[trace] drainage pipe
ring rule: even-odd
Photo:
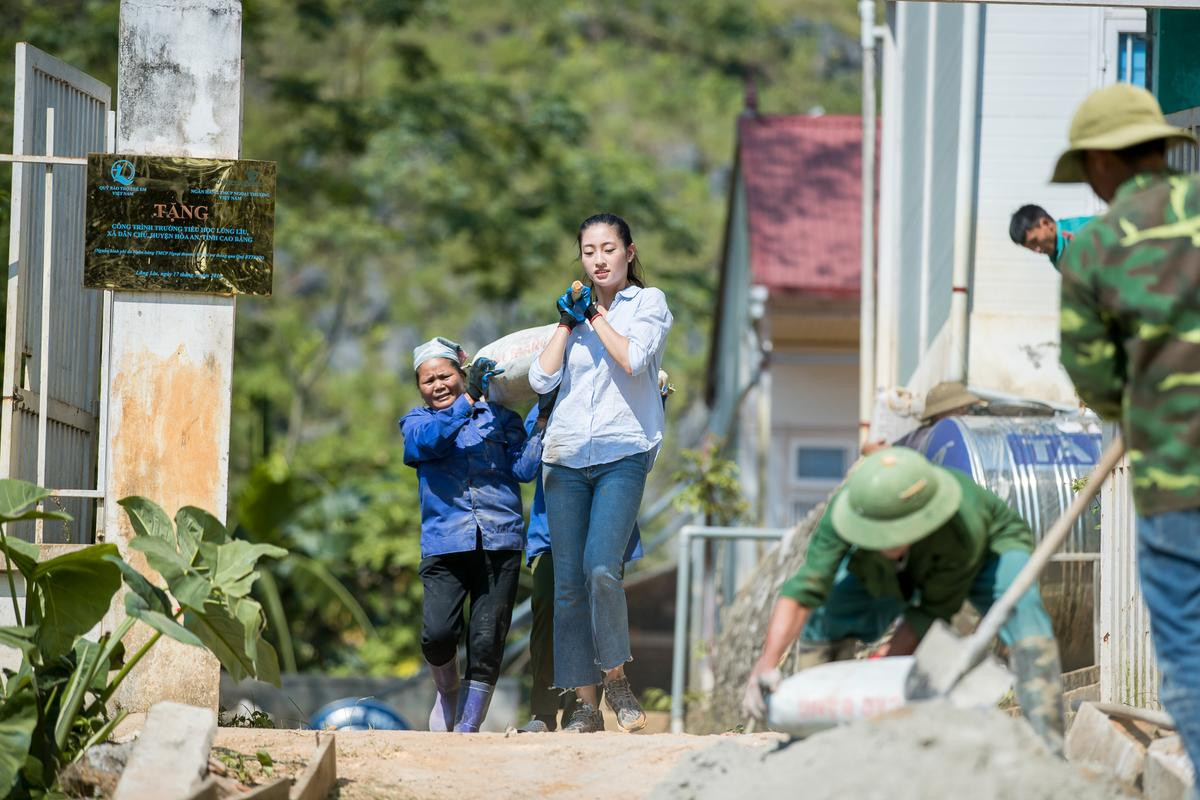
[[[876,51],[875,0],[859,0],[862,56],[862,163],[860,311],[859,354],[859,444],[866,442],[874,407],[875,385],[875,210],[876,138]]]

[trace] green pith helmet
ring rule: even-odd
[[[877,451],[864,459],[849,476],[843,489],[834,500],[831,517],[835,530],[845,540],[866,550],[884,550],[911,544],[930,534],[950,519],[958,510],[963,492],[956,479],[946,470],[932,464],[916,451],[903,447],[892,447]]]
[[[1113,151],[1160,139],[1196,142],[1196,138],[1191,132],[1168,124],[1155,97],[1144,89],[1125,83],[1119,83],[1093,91],[1077,109],[1070,124],[1068,149],[1059,157],[1051,181],[1055,183],[1074,183],[1086,181],[1083,171],[1083,152],[1089,150]]]

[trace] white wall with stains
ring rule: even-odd
[[[200,294],[117,292],[114,297],[107,383],[109,398],[105,539],[117,543],[125,558],[147,574],[154,575],[141,554],[127,547],[132,532],[117,499],[142,494],[161,505],[172,517],[181,505],[197,505],[224,519],[226,513],[234,317],[234,299]],[[241,86],[241,3],[236,0],[121,0],[116,150],[141,154],[236,158],[240,150]],[[163,638],[130,676],[114,699],[119,707],[139,712],[164,699],[217,708],[220,666],[210,653]],[[144,626],[136,626],[125,646],[132,651],[149,635]]]

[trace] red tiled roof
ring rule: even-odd
[[[746,195],[752,281],[774,291],[844,297],[857,296],[860,285],[861,257],[861,159],[862,125],[860,116],[757,116],[746,114],[739,121],[739,164]]]

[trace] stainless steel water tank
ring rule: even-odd
[[[1072,502],[1075,492],[1073,485],[1090,473],[1101,452],[1101,432],[1095,420],[1073,415],[1038,417],[967,416],[949,417],[912,432],[897,443],[920,451],[933,463],[965,472],[976,482],[1000,496],[1024,518],[1038,539]],[[1098,557],[1100,546],[1099,501],[1076,522],[1061,552],[1076,560],[1051,563],[1039,584],[1059,640],[1065,669],[1073,669],[1094,664],[1095,561],[1088,560],[1088,553]]]

